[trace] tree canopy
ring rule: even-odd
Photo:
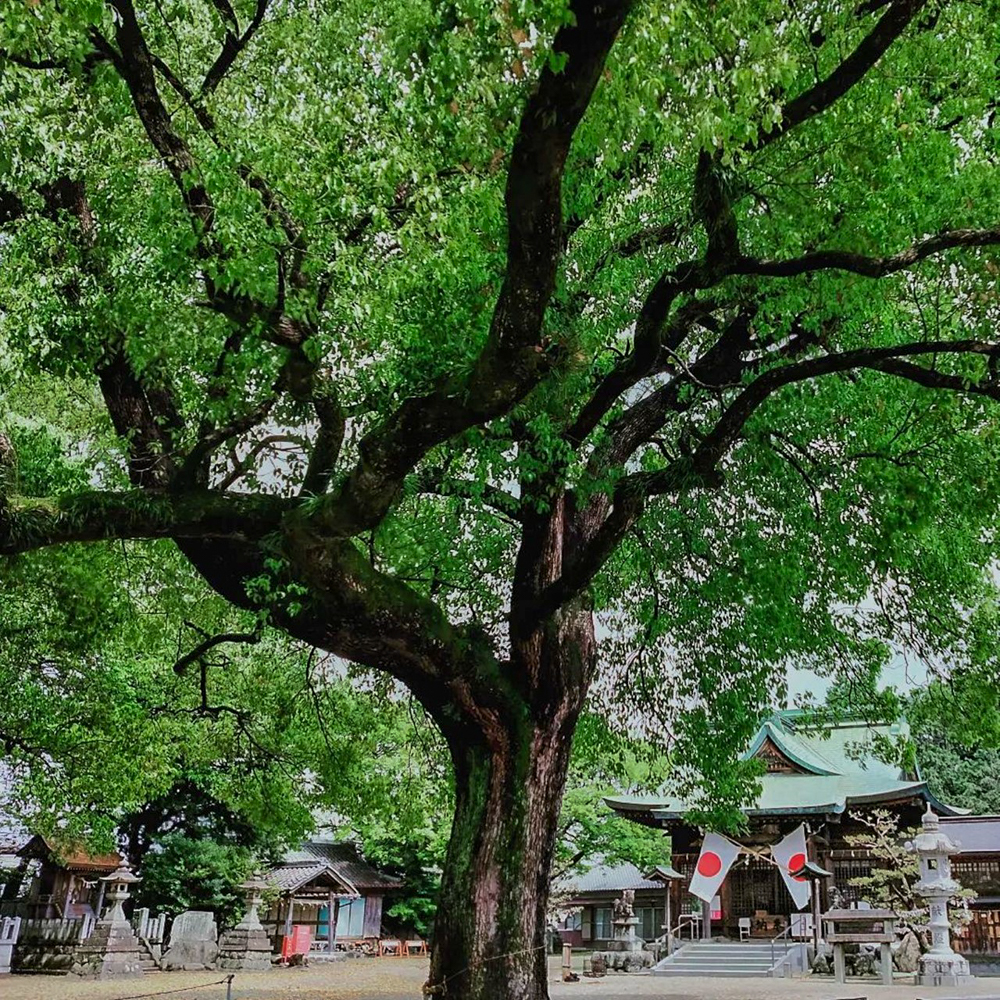
[[[468,997],[545,995],[537,944],[555,832],[572,731],[594,683],[625,725],[643,704],[692,783],[704,777],[715,799],[739,799],[755,776],[723,767],[782,688],[787,662],[860,670],[904,647],[946,668],[991,669],[995,615],[997,275],[996,4],[891,0],[792,7],[774,0],[647,2],[636,0],[346,0],[71,0],[57,7],[24,0],[0,11],[0,206],[4,427],[17,428],[39,394],[79,475],[69,483],[19,481],[12,430],[3,448],[0,554],[74,542],[170,538],[220,596],[296,638],[405,682],[441,728],[455,764],[456,807],[430,991],[462,975]]]

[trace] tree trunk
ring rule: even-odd
[[[449,739],[456,772],[456,808],[435,923],[431,968],[425,994],[464,1000],[546,1000],[547,958],[544,947],[550,872],[559,815],[578,707],[563,706],[544,720],[490,727],[474,739],[468,729]]]

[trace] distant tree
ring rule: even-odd
[[[179,833],[163,836],[144,857],[141,872],[142,880],[134,890],[136,905],[147,907],[154,913],[176,914],[188,909],[207,910],[216,913],[219,926],[234,926],[245,908],[246,893],[238,887],[252,872],[255,858],[249,849],[203,837],[195,839]]]
[[[177,780],[167,791],[125,815],[119,821],[119,831],[126,853],[135,863],[139,863],[153,845],[169,835],[180,835],[190,840],[209,839],[228,842],[245,847],[253,847],[261,841],[261,833],[231,806],[214,797],[205,787],[207,782],[194,775],[186,775]]]
[[[559,821],[559,834],[551,876],[554,883],[584,872],[594,864],[632,863],[641,868],[668,861],[670,856],[669,841],[662,832],[647,828],[622,818],[603,803],[606,796],[630,792],[655,791],[667,780],[670,770],[669,761],[650,744],[621,736],[598,713],[588,712],[582,715],[577,727],[571,761]]]
[[[912,695],[907,710],[913,732],[921,774],[941,801],[982,814],[1000,814],[1000,711],[996,687],[983,676],[959,669],[946,683],[936,682]]]

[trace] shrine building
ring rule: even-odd
[[[760,759],[766,767],[757,801],[744,810],[748,821],[743,833],[730,839],[761,855],[804,823],[808,858],[833,874],[821,883],[821,906],[827,909],[831,887],[836,887],[846,905],[858,901],[858,890],[849,884],[852,879],[869,874],[873,864],[866,851],[851,846],[846,838],[865,829],[856,816],[880,808],[895,814],[901,831],[919,826],[922,814],[930,804],[956,841],[975,829],[978,851],[962,871],[964,884],[979,891],[987,907],[996,905],[1000,859],[1000,819],[979,816],[974,827],[960,817],[966,812],[937,800],[917,771],[884,762],[874,752],[877,737],[897,740],[909,735],[906,722],[879,726],[860,721],[847,721],[826,730],[808,726],[805,712],[784,711],[763,723],[743,757]],[[710,913],[710,932],[740,939],[740,922],[750,921],[751,936],[772,938],[788,925],[796,909],[781,872],[772,861],[741,853],[727,874],[712,905],[705,906],[687,891],[702,847],[703,832],[684,818],[693,808],[681,800],[626,796],[606,798],[606,803],[624,818],[668,832],[672,843],[672,865],[683,876],[670,885],[672,914],[685,916],[703,935],[706,929],[698,924]],[[995,939],[1000,929],[997,910],[981,907],[975,918],[982,936]],[[989,940],[988,951],[1000,952],[1000,940]],[[955,825],[954,834],[948,826],[950,817]]]

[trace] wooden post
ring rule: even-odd
[[[711,941],[711,901],[702,901],[702,940]]]
[[[332,953],[335,948],[337,936],[337,928],[339,920],[339,914],[341,901],[338,897],[334,902],[332,913],[330,918],[331,922],[331,944],[330,949]]]
[[[100,880],[99,885],[98,896],[95,916],[97,920],[101,920],[104,901],[106,887],[107,883]]]
[[[564,982],[569,982],[573,981],[572,964],[572,946],[567,943],[562,945],[562,978]]]
[[[287,910],[285,922],[285,935],[290,936],[292,932],[294,901],[294,895],[293,893],[288,896]]]
[[[334,951],[335,938],[334,919],[335,894],[333,889],[330,889],[328,896],[327,933],[327,952],[332,955]]]
[[[668,881],[665,885],[665,944],[667,955],[670,955],[672,951],[672,926],[671,903],[671,895],[672,883]]]

